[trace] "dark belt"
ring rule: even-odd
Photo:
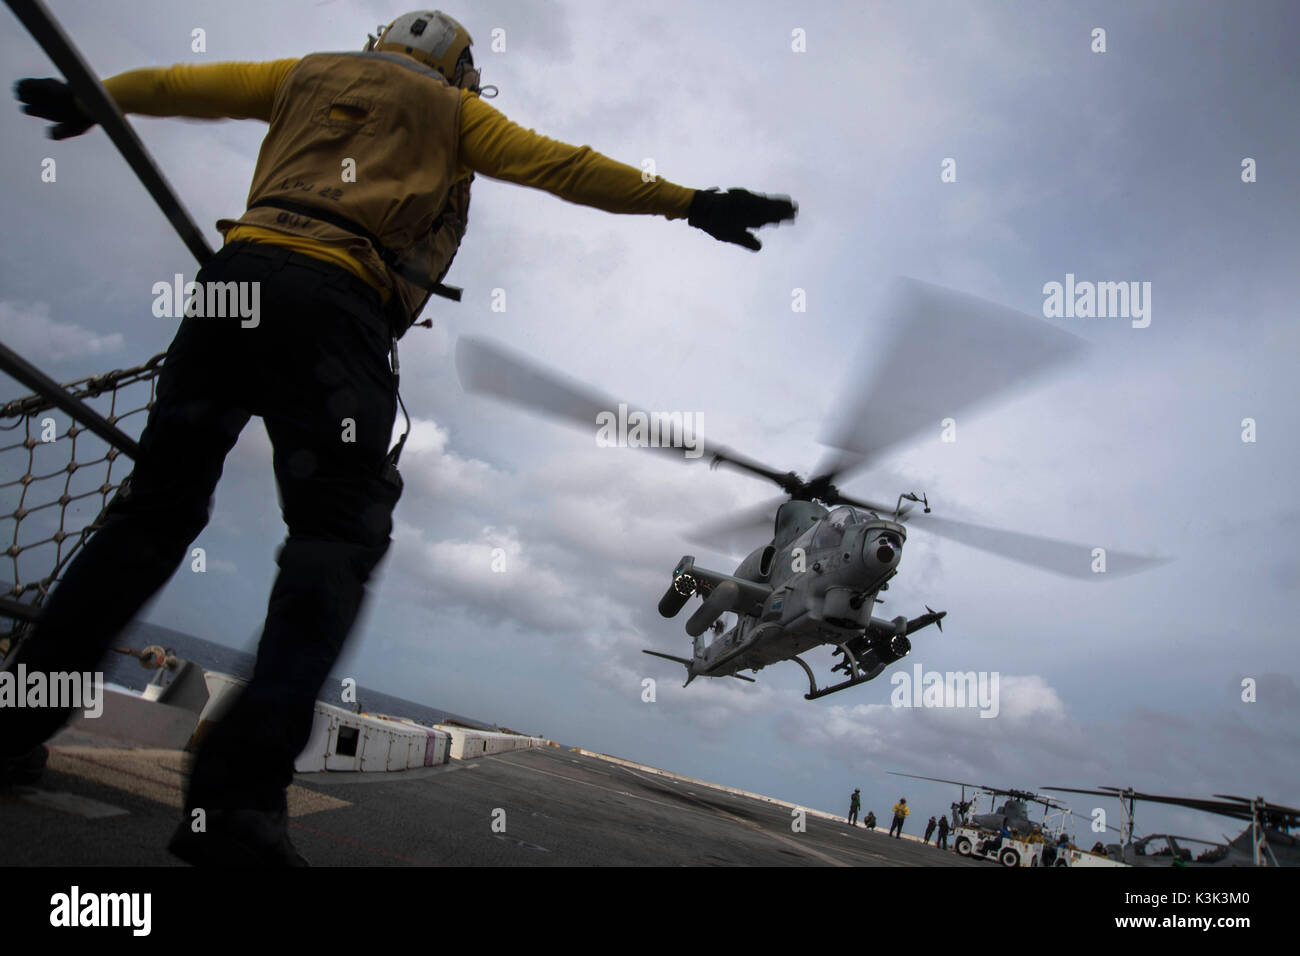
[[[273,197],[269,197],[250,203],[249,209],[260,207],[275,208],[308,218],[314,218],[365,239],[384,263],[396,274],[405,280],[424,289],[430,293],[459,302],[462,298],[462,290],[413,273],[402,265],[400,256],[381,241],[379,237],[354,221],[332,211]],[[433,227],[435,232],[442,228],[442,220],[439,216]]]
[[[291,266],[314,272],[331,280],[368,305],[383,324],[382,331],[386,337],[391,337],[394,331],[391,324],[391,317],[385,308],[379,291],[344,267],[270,243],[237,240],[224,245],[208,264],[237,256],[250,257],[272,262],[280,266]]]
[[[340,281],[359,297],[372,302],[377,309],[382,309],[382,298],[379,290],[340,265],[333,263],[271,243],[239,240],[224,245],[218,255],[247,255],[303,268]]]

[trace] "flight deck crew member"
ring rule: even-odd
[[[465,230],[468,180],[475,174],[545,190],[563,199],[611,212],[680,218],[720,240],[759,249],[750,229],[795,217],[794,203],[741,191],[695,191],[659,178],[646,183],[640,170],[519,127],[480,99],[467,31],[440,11],[422,11],[401,16],[358,52],[328,53],[262,63],[223,63],[130,71],[105,81],[109,93],[125,112],[162,116],[259,119],[268,122],[244,215],[217,223],[226,244],[195,278],[200,282],[260,282],[261,316],[250,328],[237,319],[186,317],[168,350],[133,472],[47,603],[37,627],[7,663],[34,671],[92,671],[114,638],[175,571],[205,524],[224,459],[251,415],[262,416],[270,438],[287,534],[252,677],[240,699],[201,743],[171,851],[192,864],[306,865],[288,839],[285,791],[312,727],[314,702],[357,617],[372,572],[387,550],[401,481],[388,448],[398,402],[389,346],[416,320]],[[48,755],[40,743],[59,729],[68,711],[0,709],[0,781],[37,777]],[[60,80],[23,80],[15,88],[28,113],[52,120],[54,139],[78,135],[95,124]],[[205,810],[206,833],[192,832],[191,810]],[[340,440],[348,419],[354,441]]]
[[[889,835],[897,838],[901,838],[901,831],[906,817],[910,812],[905,798],[900,798],[899,802],[894,805],[893,810],[893,819],[889,833]]]
[[[860,807],[860,789],[856,788],[851,795],[850,810],[848,820],[849,825],[855,825],[857,820]]]
[[[947,837],[950,828],[947,817],[941,815],[938,820],[936,843],[936,847],[947,850]]]
[[[927,844],[934,832],[937,826],[936,818],[933,815],[928,822],[924,832],[923,843]]]

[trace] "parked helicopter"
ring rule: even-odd
[[[1121,844],[1108,844],[1105,849],[1109,858],[1135,866],[1300,866],[1300,840],[1291,831],[1300,826],[1300,810],[1266,801],[1261,797],[1252,799],[1216,793],[1215,799],[1159,795],[1106,786],[1096,790],[1056,787],[1042,788],[1049,790],[1119,798],[1122,816]],[[1249,825],[1236,837],[1217,843],[1200,839],[1159,833],[1133,839],[1136,800],[1173,805],[1248,821]]]
[[[1010,789],[890,771],[894,775],[955,785],[962,788],[960,802],[953,802],[953,849],[958,855],[999,861],[1003,866],[1056,867],[1083,866],[1120,866],[1124,863],[1108,855],[1101,846],[1087,852],[1074,845],[1067,831],[1068,818],[1072,816],[1091,824],[1091,819],[1075,812],[1053,797],[1026,790]],[[985,795],[988,799],[989,813],[970,813]],[[1036,820],[1030,817],[1030,803],[1042,806],[1041,818]],[[1007,797],[999,807],[996,802],[999,797]],[[1107,824],[1107,829],[1119,831],[1117,827]],[[967,787],[974,791],[967,800]],[[1010,836],[1002,836],[1004,826]]]
[[[809,701],[871,680],[911,650],[910,634],[944,619],[944,611],[882,619],[871,613],[898,570],[909,529],[905,522],[980,549],[1062,575],[1093,580],[1147,568],[1160,559],[1111,551],[1106,554],[1105,574],[1097,574],[1095,548],[932,515],[927,495],[909,489],[899,495],[893,507],[843,493],[834,484],[875,461],[887,450],[1079,353],[1083,341],[1045,322],[978,299],[915,280],[899,280],[883,319],[872,331],[875,374],[853,376],[822,443],[834,449],[810,478],[776,470],[723,446],[697,442],[688,454],[670,442],[646,446],[689,460],[698,457],[771,481],[782,489],[787,500],[768,503],[706,529],[705,538],[732,542],[770,535],[730,574],[699,567],[691,554],[679,560],[658,611],[673,618],[694,595],[704,601],[685,623],[694,645],[691,659],[648,649],[645,653],[685,665],[688,685],[699,676],[754,679],[738,673],[789,660],[801,666],[809,679]],[[587,429],[626,406],[487,340],[462,336],[456,346],[456,364],[463,387]],[[801,654],[820,645],[831,646],[847,679],[823,688]],[[738,619],[725,633],[719,619],[729,611]]]
[[[955,785],[962,788],[961,802],[954,804],[954,827],[965,824],[996,831],[1005,824],[1009,830],[1025,835],[1043,832],[1043,821],[1033,821],[1029,815],[1028,803],[1036,803],[1044,807],[1044,814],[1049,810],[1058,810],[1064,813],[1069,812],[1061,802],[1051,797],[1025,790],[1000,788],[972,783],[890,771],[891,775]],[[973,808],[978,801],[978,793],[968,802],[965,792],[966,787],[991,797],[989,813],[970,813],[969,809],[957,815],[959,806]],[[1001,806],[994,808],[993,803],[997,797],[1007,797]]]

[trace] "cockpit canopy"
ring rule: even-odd
[[[841,506],[834,509],[822,519],[814,535],[811,546],[815,550],[837,547],[844,537],[845,532],[853,526],[864,522],[866,517],[850,506]]]

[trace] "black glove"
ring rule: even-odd
[[[25,104],[24,112],[30,115],[54,121],[56,125],[49,128],[48,134],[51,139],[60,140],[83,134],[97,123],[83,111],[68,84],[60,80],[47,78],[43,79],[24,79],[17,82],[14,87],[15,97]]]
[[[733,243],[755,251],[761,250],[761,242],[747,230],[795,218],[798,206],[787,197],[771,197],[734,188],[722,194],[715,189],[697,190],[688,209],[687,222],[721,241]]]

